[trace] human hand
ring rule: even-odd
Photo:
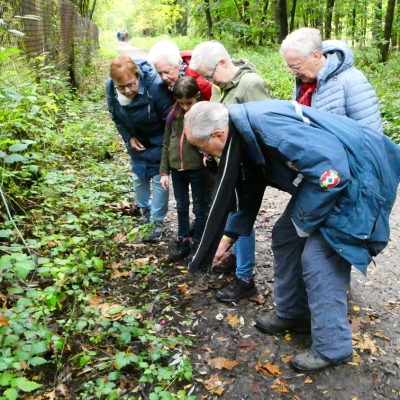
[[[231,247],[232,246],[232,242],[228,240],[223,237],[220,242],[217,250],[212,263],[213,266],[218,265],[223,261],[229,256],[229,252],[228,251]]]
[[[169,186],[169,176],[167,175],[163,175],[162,177],[161,175],[160,183],[162,187],[164,190],[168,190]]]
[[[146,148],[141,144],[139,140],[133,137],[129,139],[129,142],[132,149],[139,152],[146,150]]]

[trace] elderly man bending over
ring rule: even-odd
[[[363,73],[353,66],[354,62],[354,56],[350,47],[344,42],[336,40],[322,41],[320,31],[313,28],[301,28],[289,34],[282,43],[280,51],[285,60],[285,66],[296,79],[293,95],[292,99],[297,101],[301,104],[320,109],[334,114],[346,116],[357,121],[368,125],[377,130],[382,132],[382,127],[377,97],[375,92]]]
[[[276,313],[263,320],[263,332],[271,334],[280,334],[286,331],[305,332],[312,331],[312,345],[309,351],[296,355],[291,362],[298,372],[314,373],[330,366],[352,361],[352,337],[347,315],[347,292],[350,282],[351,264],[366,274],[368,263],[385,248],[389,239],[389,216],[394,203],[400,176],[400,148],[384,135],[363,124],[289,101],[271,100],[230,106],[203,102],[196,105],[186,114],[185,131],[189,142],[216,157],[221,157],[217,193],[208,220],[201,244],[190,266],[191,271],[198,269],[208,257],[215,253],[214,262],[218,262],[226,250],[216,244],[223,233],[233,240],[237,236],[249,234],[261,204],[265,187],[269,185],[289,193],[293,196],[273,229],[272,238],[274,265]],[[241,163],[256,184],[244,184],[238,179]],[[230,205],[236,199],[236,210],[223,231]],[[281,246],[274,246],[277,240]]]

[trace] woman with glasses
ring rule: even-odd
[[[110,68],[110,78],[107,82],[106,89],[108,108],[118,131],[122,136],[131,159],[131,164],[134,175],[134,185],[137,203],[140,208],[144,223],[153,223],[153,230],[148,236],[149,241],[156,242],[161,239],[163,231],[163,223],[168,210],[168,202],[169,192],[161,186],[160,166],[166,119],[172,107],[171,99],[165,86],[153,67],[144,60],[132,60],[130,56],[122,55],[112,60]],[[150,200],[150,187],[152,191],[152,200]]]
[[[338,115],[342,115],[368,125],[374,129],[382,132],[382,127],[377,97],[375,92],[363,73],[354,67],[354,55],[350,47],[344,42],[336,40],[322,41],[321,34],[318,29],[310,28],[301,28],[288,35],[282,43],[280,51],[285,61],[284,65],[296,79],[293,95],[293,99],[302,104]]]

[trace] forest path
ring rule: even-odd
[[[205,276],[194,297],[188,298],[183,311],[195,321],[190,329],[195,347],[190,356],[197,382],[193,381],[196,387],[193,393],[199,399],[217,399],[216,395],[212,396],[198,380],[217,380],[224,390],[220,398],[228,400],[300,399],[305,400],[322,399],[341,400],[400,399],[400,195],[395,205],[391,218],[391,239],[387,247],[375,260],[376,265],[370,264],[367,278],[353,268],[351,290],[348,301],[348,312],[353,331],[354,345],[357,354],[351,364],[328,369],[318,374],[309,376],[295,373],[290,367],[290,357],[310,346],[311,338],[307,335],[294,334],[283,337],[263,335],[254,328],[255,321],[265,312],[270,312],[274,309],[271,240],[272,226],[287,204],[289,195],[269,187],[265,192],[264,201],[255,225],[256,231],[257,268],[255,278],[260,296],[255,301],[243,300],[236,305],[221,304],[215,298],[216,290],[226,284],[227,277],[211,274]],[[165,239],[156,246],[160,253],[167,253],[176,234],[177,220],[173,194],[171,190],[169,211],[166,221]],[[238,361],[237,366],[231,370],[212,370],[207,361],[217,357]],[[145,58],[147,53],[134,47],[129,42],[119,43],[119,52],[137,58]],[[255,371],[255,367],[270,361],[270,371],[264,368],[264,374]],[[234,325],[232,316],[242,319],[243,324]],[[218,314],[223,316],[222,320],[215,319]],[[281,370],[273,370],[278,365]]]

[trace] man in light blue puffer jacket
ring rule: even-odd
[[[285,66],[291,74],[296,76],[296,81],[292,99],[297,101],[301,104],[310,106],[334,114],[346,116],[357,121],[368,125],[374,129],[382,132],[382,127],[377,97],[375,92],[363,73],[353,66],[354,62],[354,55],[350,47],[344,42],[336,40],[329,40],[322,42],[320,31],[313,28],[301,28],[289,34],[282,43],[280,51],[285,60]]]

